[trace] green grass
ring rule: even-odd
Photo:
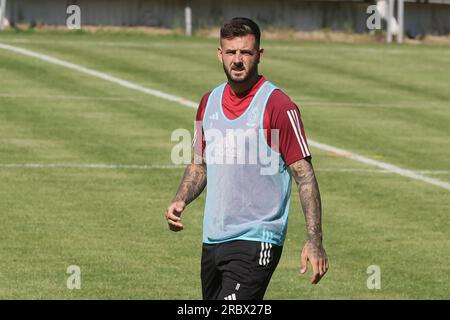
[[[0,299],[201,299],[200,276],[201,232],[204,195],[190,205],[184,216],[185,230],[176,234],[168,231],[164,217],[165,208],[175,192],[182,175],[182,169],[9,168],[0,166]],[[448,171],[429,175],[448,182],[450,167],[450,53],[449,46],[358,44],[280,41],[264,41],[266,52],[260,72],[285,91],[300,106],[308,137],[407,169]],[[305,238],[305,228],[297,194],[292,195],[288,234],[281,261],[266,294],[266,299],[449,299],[450,263],[450,194],[448,190],[388,173],[346,172],[339,169],[373,169],[362,164],[312,148],[323,201],[325,244],[332,268],[318,286],[311,286],[308,276],[299,276],[299,254]],[[162,164],[170,162],[171,132],[178,127],[192,130],[195,110],[118,86],[83,74],[0,49],[0,164],[40,163],[45,164]],[[216,40],[196,37],[189,39],[179,36],[151,36],[115,33],[7,32],[0,34],[0,42],[27,48],[104,72],[139,84],[198,101],[202,95],[225,79],[215,54]],[[382,273],[382,290],[369,290],[366,286],[368,265],[379,265]],[[81,269],[81,290],[67,290],[68,265],[78,265]]]

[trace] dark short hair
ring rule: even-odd
[[[220,39],[231,39],[236,37],[240,37],[251,34],[255,37],[258,48],[260,44],[260,35],[261,35],[259,26],[255,22],[248,18],[242,17],[235,17],[223,25],[220,31]]]

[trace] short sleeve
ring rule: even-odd
[[[194,127],[194,135],[192,143],[192,146],[195,154],[203,157],[206,144],[205,142],[203,128],[202,126],[203,118],[210,92],[209,92],[203,96],[199,104],[197,111]]]
[[[276,89],[269,100],[271,112],[270,127],[279,130],[279,150],[287,166],[297,161],[311,156],[304,128],[299,109],[282,91]]]

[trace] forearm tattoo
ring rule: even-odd
[[[322,247],[321,207],[321,200],[318,185],[312,165],[309,160],[304,159],[294,163],[289,167],[292,175],[297,184],[302,207],[305,217],[308,240],[317,247]]]
[[[185,170],[184,176],[178,190],[176,195],[173,201],[184,201],[187,205],[199,196],[204,189],[206,185],[207,181],[206,174],[206,164],[188,164]]]

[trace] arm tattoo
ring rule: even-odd
[[[322,247],[322,238],[321,215],[321,200],[318,185],[311,162],[309,160],[303,159],[294,163],[289,166],[290,171],[298,186],[301,203],[305,217],[308,240],[318,248]]]
[[[180,185],[177,193],[173,201],[184,201],[187,205],[199,196],[205,188],[207,180],[206,177],[206,164],[197,164],[191,163],[186,167],[182,181]]]

